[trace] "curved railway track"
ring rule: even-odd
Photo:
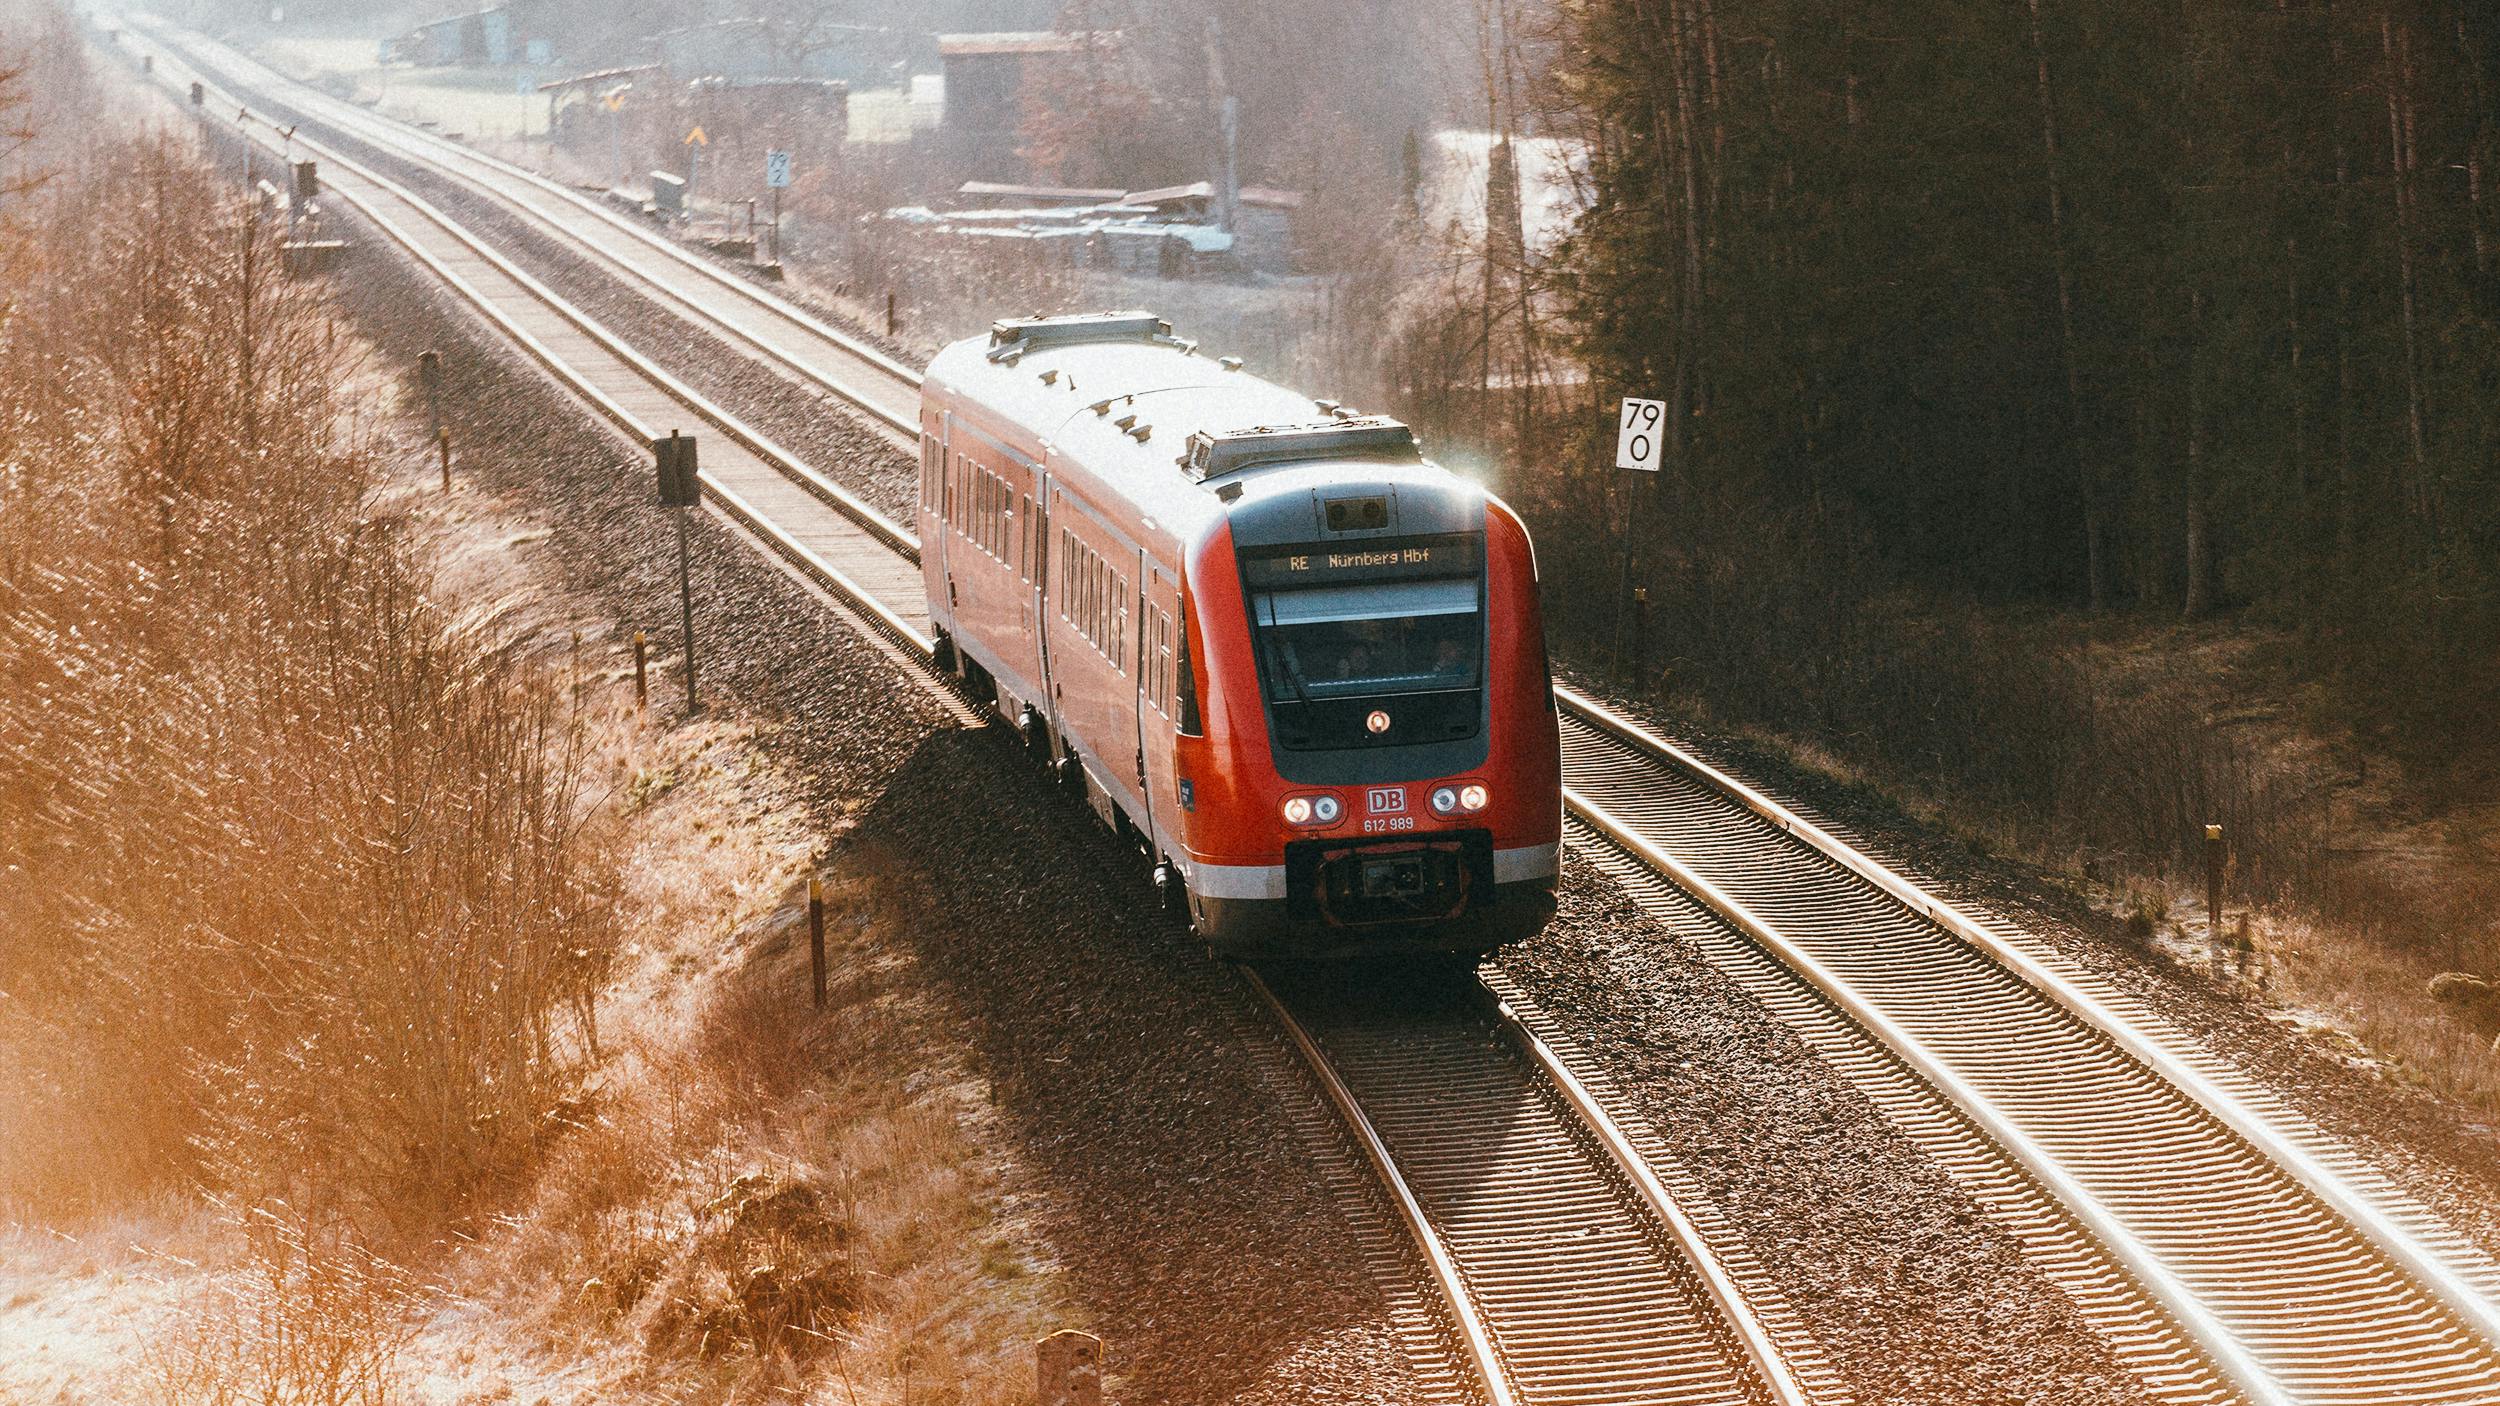
[[[1458,1390],[1500,1406],[1595,1402],[1674,1406],[1740,1403],[1792,1406],[1846,1401],[1835,1386],[1807,1397],[1783,1353],[1820,1366],[1801,1330],[1757,1272],[1741,1285],[1625,1134],[1537,1038],[1491,1007],[1425,1019],[1438,1033],[1337,1019],[1325,1035],[1336,1057],[1254,975],[1243,976],[1268,1001],[1376,1171],[1429,1268],[1472,1381]],[[706,458],[702,482],[708,501],[907,652],[914,669],[935,672],[916,577],[870,570],[878,553],[908,568],[918,557],[909,535],[651,363],[410,190],[299,129],[291,134],[244,120],[245,139],[282,150],[290,143],[323,161],[330,190],[444,281],[465,302],[637,445],[693,418],[725,432],[732,452]],[[218,72],[160,44],[159,74],[212,82]],[[217,99],[248,110],[238,94],[217,85]],[[1507,1021],[1515,1044],[1485,1038]],[[1753,1297],[1771,1299],[1767,1328]],[[1484,1196],[1479,1171],[1502,1191]]]
[[[1818,826],[1590,699],[1560,689],[1574,841],[1835,1062],[2018,1234],[2160,1397],[2178,1402],[2500,1403],[2500,1266],[2381,1176],[2117,990],[2019,930],[1973,920]],[[1625,1161],[1607,1136],[1571,1119],[1570,1076],[1535,1067],[1534,1043],[1395,1026],[1386,1033],[1337,1011],[1317,1034],[1292,1026],[1404,1204],[1420,1244],[1438,1244],[1457,1323],[1515,1301],[1523,1324],[1584,1294],[1509,1294],[1513,1234],[1468,1216],[1500,1200],[1555,1225],[1581,1213],[1653,1304],[1714,1304],[1721,1374],[1682,1399],[1780,1399],[1776,1336],[1711,1287],[1712,1239],[1637,1193],[1654,1156]],[[400,185],[299,133],[343,195],[626,434],[643,441],[691,417],[715,426],[727,445],[706,455],[705,488],[719,508],[919,662],[929,645],[911,535],[685,388]],[[912,371],[571,190],[353,107],[288,87],[289,105],[515,208],[661,303],[908,434]],[[1484,1356],[1470,1350],[1492,1400],[1623,1400],[1642,1368],[1588,1389],[1548,1385],[1542,1351],[1483,1324]],[[1686,1362],[1664,1318],[1582,1340]],[[186,40],[209,77],[282,85],[258,66]],[[1480,1161],[1485,1129],[1519,1133],[1515,1168]],[[1514,1053],[1459,1073],[1433,1063],[1500,1044]],[[1548,1175],[1579,1189],[1546,1203],[1535,1190]]]

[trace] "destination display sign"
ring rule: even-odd
[[[1481,539],[1473,534],[1397,540],[1370,540],[1355,544],[1319,544],[1288,550],[1266,549],[1242,559],[1245,583],[1254,588],[1265,588],[1474,574],[1482,563]]]

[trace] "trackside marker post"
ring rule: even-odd
[[[782,191],[790,185],[793,165],[791,153],[783,150],[769,150],[766,159],[766,184],[771,193],[771,262],[778,265],[781,255],[781,213]]]
[[[2223,826],[2219,824],[2207,824],[2204,828],[2204,845],[2206,868],[2209,938],[2219,940],[2222,931],[2226,853]]]
[[[1666,404],[1663,400],[1626,397],[1619,408],[1616,468],[1655,475],[1661,471]],[[1628,484],[1620,568],[1614,654],[1618,674],[1623,673],[1627,660],[1625,646],[1625,615],[1632,597],[1631,574],[1639,506],[1644,491],[1637,481]],[[1639,609],[1645,626],[1646,594],[1644,589]],[[1630,661],[1635,672],[1641,665],[1636,657]]]
[[[673,429],[667,439],[653,441],[661,506],[675,510],[681,596],[681,618],[685,655],[684,669],[687,712],[690,717],[699,712],[696,641],[692,616],[688,511],[699,504],[701,495],[697,458],[697,441]]]
[[[825,936],[825,913],[821,879],[812,875],[809,881],[808,920],[811,966],[813,1008],[823,1010],[827,999],[827,966]]]

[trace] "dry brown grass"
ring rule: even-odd
[[[166,143],[139,143],[98,157],[127,184],[60,184],[49,222],[101,231],[30,288],[0,360],[7,438],[0,459],[0,740],[0,925],[14,936],[0,956],[0,1042],[11,1068],[0,1189],[59,1207],[110,1196],[138,1181],[202,1179],[237,1199],[422,1218],[479,1192],[527,1151],[540,1115],[571,1085],[612,938],[610,861],[579,797],[580,755],[570,704],[516,639],[439,601],[400,520],[372,511],[373,461],[338,390],[348,368],[322,295],[276,275],[276,230],[231,204],[198,204],[199,167]]]
[[[147,1406],[398,1406],[416,1399],[403,1360],[415,1336],[414,1311],[425,1293],[409,1273],[376,1255],[337,1226],[319,1227],[286,1207],[257,1207],[238,1219],[247,1252],[241,1265],[197,1278],[187,1300],[146,1335],[136,1398]]]
[[[277,279],[269,251],[181,150],[152,144],[94,156],[126,173],[115,193],[60,184],[44,218],[107,232],[90,247],[54,251],[0,346],[0,931],[0,1204],[16,1222],[4,1244],[180,1243],[188,1258],[156,1257],[141,1295],[113,1256],[0,1264],[0,1333],[34,1332],[55,1367],[0,1379],[70,1401],[387,1405],[458,1381],[558,1400],[1014,1402],[1027,1389],[1027,1340],[1062,1322],[1044,1259],[996,1216],[998,1167],[971,1134],[985,1108],[886,930],[877,875],[852,876],[834,894],[834,1008],[806,1012],[802,876],[824,842],[748,740],[724,723],[661,733],[631,707],[611,650],[553,647],[581,606],[550,598],[515,551],[536,532],[470,485],[448,504],[399,485],[354,398],[384,392],[316,287]],[[202,1186],[243,1210],[222,1230],[185,1209]]]
[[[784,788],[743,736],[699,729],[667,739],[629,762],[620,784],[642,797],[628,906],[641,915],[629,964],[607,997],[613,1056],[550,1154],[535,1192],[469,1257],[462,1279],[554,1343],[586,1335],[602,1342],[602,1378],[628,1394],[659,1385],[691,1401],[797,1397],[853,1402],[1014,1402],[1030,1390],[1026,1340],[1055,1325],[1052,1281],[1012,1229],[994,1223],[995,1172],[967,1130],[982,1092],[950,1070],[898,944],[888,940],[878,875],[859,874],[829,891],[830,1006],[821,1016],[808,1009],[804,903],[812,836]]]

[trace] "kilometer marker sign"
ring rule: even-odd
[[[1662,428],[1666,409],[1664,400],[1627,398],[1621,402],[1616,465],[1620,469],[1658,472],[1661,467],[1663,440]]]

